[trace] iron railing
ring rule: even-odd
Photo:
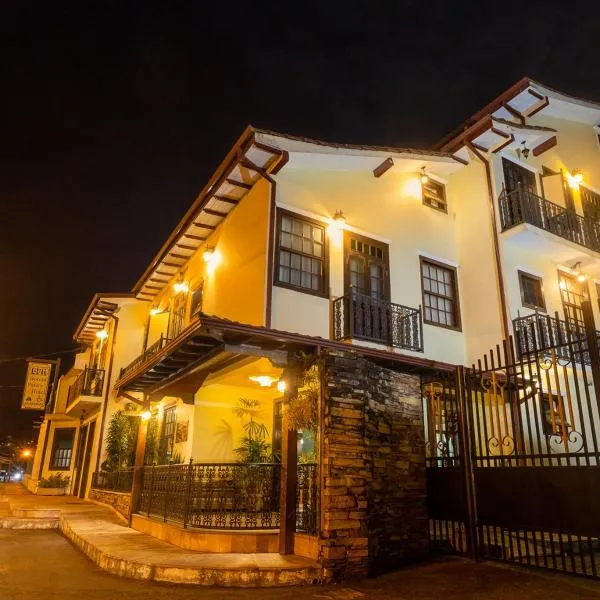
[[[127,375],[143,365],[164,348],[170,340],[165,336],[162,333],[160,337],[156,342],[151,345],[140,355],[125,367],[121,368],[120,372],[119,379],[123,379]]]
[[[143,467],[142,482],[137,512],[172,522],[181,523],[185,527],[193,527],[213,529],[278,529],[280,524],[279,501],[281,472],[279,464],[254,464],[191,463],[174,465]]]
[[[528,316],[518,318],[513,320],[513,328],[515,335],[515,344],[519,357],[529,357],[539,353],[547,353],[553,349],[558,358],[566,360],[573,356],[577,362],[590,365],[590,358],[584,325],[572,322],[561,320],[556,312],[555,317],[545,314],[536,313]],[[600,332],[596,333],[600,340]]]
[[[296,506],[296,531],[311,534],[317,534],[318,495],[317,492],[318,488],[317,479],[317,465],[313,463],[305,463],[297,465]]]
[[[563,238],[600,253],[600,223],[582,216],[533,193],[525,188],[519,188],[509,193],[503,190],[499,198],[499,206],[502,230],[504,231],[523,223],[528,223]]]
[[[354,291],[333,301],[334,340],[354,339],[380,343],[390,346],[419,352],[423,351],[423,344],[421,310],[396,304],[384,299],[375,298]]]
[[[74,382],[69,388],[67,400],[67,407],[71,404],[80,396],[102,396],[104,386],[105,374],[105,369],[91,368],[86,367],[78,376]]]
[[[92,482],[92,488],[99,490],[113,491],[117,492],[130,493],[132,490],[133,482],[134,468],[129,468],[113,471],[97,471],[93,473]]]

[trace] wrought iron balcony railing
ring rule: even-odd
[[[143,472],[138,511],[168,521],[181,523],[185,527],[194,527],[218,529],[278,529],[280,520],[279,499],[281,473],[279,464],[190,463],[144,467]]]
[[[375,298],[353,291],[349,294],[338,298],[333,301],[333,332],[335,340],[355,339],[379,343],[394,347],[416,351],[423,351],[423,343],[421,310],[396,304],[386,300]]]
[[[71,405],[79,396],[102,396],[105,378],[105,369],[91,368],[86,367],[79,375],[69,389],[67,400],[67,407]]]
[[[113,491],[117,492],[128,493],[132,491],[134,468],[128,468],[115,471],[97,471],[93,473],[92,484],[92,488],[99,490]]]
[[[121,368],[119,378],[120,380],[143,365],[164,348],[170,339],[162,334],[156,342],[151,345],[140,355],[125,367]]]
[[[527,223],[600,253],[600,223],[582,216],[533,193],[527,189],[520,188],[509,193],[503,190],[499,198],[499,206],[502,230],[504,231],[523,223]]]
[[[535,313],[531,315],[513,320],[513,328],[515,335],[517,351],[520,357],[534,356],[540,354],[546,354],[553,350],[558,358],[567,361],[574,360],[579,363],[590,364],[590,358],[588,350],[588,344],[585,330],[583,325],[559,319],[558,313],[554,317],[546,314]],[[600,340],[600,332],[596,332],[597,340]]]

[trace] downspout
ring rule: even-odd
[[[101,424],[98,447],[96,462],[96,472],[100,467],[100,461],[104,435],[106,416],[108,405],[109,395],[111,387],[111,380],[113,367],[115,346],[116,342],[119,320],[113,313],[112,317],[115,323],[113,331],[111,349],[111,354],[109,364],[109,368],[107,373],[106,390],[104,396],[102,419]]]
[[[272,307],[273,287],[274,273],[273,275],[274,266],[275,234],[276,212],[276,184],[275,180],[271,180],[270,185],[270,195],[269,218],[268,235],[267,258],[267,283],[265,306],[265,328],[271,328],[272,324]]]
[[[504,279],[499,246],[499,240],[492,182],[491,169],[488,159],[479,152],[468,140],[466,144],[470,151],[484,164],[489,198],[489,206],[492,225],[494,250],[497,276],[500,294],[500,298],[503,334],[504,339],[508,340],[510,333],[508,321],[508,314],[506,297],[504,285]]]

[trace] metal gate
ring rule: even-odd
[[[586,303],[586,332],[571,330],[569,322],[555,317],[537,314],[514,322],[515,338],[498,347],[469,369],[458,367],[455,372],[425,377],[423,381],[427,457],[428,503],[432,546],[439,550],[464,554],[477,558],[494,559],[598,578],[600,571],[600,450],[600,413],[599,409],[600,369],[597,332],[590,327],[590,305]]]

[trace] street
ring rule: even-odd
[[[431,600],[441,598],[445,600],[502,599],[554,600],[572,598],[583,600],[600,599],[600,584],[573,578],[544,574],[482,563],[477,564],[459,559],[446,559],[408,568],[377,579],[338,585],[295,588],[231,589],[165,585],[122,579],[104,573],[56,531],[0,530],[0,600],[107,600],[125,597],[129,600],[194,599],[224,600],[229,599],[270,600],[274,599],[355,600],[363,599],[386,600]]]

